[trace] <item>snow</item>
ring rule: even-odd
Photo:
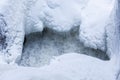
[[[4,18],[7,24],[7,29],[8,31],[6,35],[7,37],[8,46],[7,46],[6,50],[5,54],[6,52],[5,58],[6,56],[6,61],[7,63],[12,62],[14,63],[16,59],[20,56],[21,56],[22,52],[23,43],[25,34],[29,34],[35,32],[42,32],[44,27],[47,27],[60,32],[69,31],[73,28],[80,25],[80,16],[81,10],[85,5],[87,1],[82,2],[81,0],[75,0],[77,1],[71,0],[70,0],[68,4],[68,1],[60,0],[53,0],[55,1],[49,0],[36,0],[38,1],[31,0],[25,1],[27,0],[18,1],[20,0],[15,0],[9,1],[4,4],[9,4],[2,7],[4,11],[1,11],[1,15],[2,14],[6,17]],[[71,11],[71,9],[74,10],[76,11]],[[18,3],[20,4],[15,4]],[[16,8],[17,6],[17,10]],[[53,5],[55,6],[52,6]],[[74,6],[71,6],[72,5]]]
[[[118,14],[115,5],[117,5],[117,0],[62,0],[10,0],[1,0],[0,3],[0,13],[4,16],[3,18],[7,24],[7,28],[8,32],[6,34],[7,39],[6,40],[7,44],[7,48],[2,52],[4,53],[0,53],[0,80],[34,80],[41,80],[39,79],[46,80],[115,80],[118,75],[119,66],[120,62],[119,58],[120,54],[119,55],[120,50],[119,43],[119,23],[116,21],[120,19],[118,19],[116,13]],[[68,33],[73,29],[77,27],[80,27],[79,32],[79,36],[77,36],[84,45],[82,46],[76,47],[77,43],[73,44],[71,42],[75,40],[67,40],[68,42],[61,46],[66,47],[65,51],[67,52],[72,51],[70,52],[78,51],[83,53],[84,48],[86,47],[91,48],[97,50],[102,50],[105,54],[105,51],[110,58],[110,60],[109,61],[105,61],[85,55],[72,53],[66,54],[62,53],[60,54],[65,54],[56,58],[48,65],[38,68],[28,67],[24,67],[16,66],[14,63],[20,60],[21,60],[21,56],[22,54],[24,58],[25,57],[22,53],[23,48],[24,36],[30,34],[30,33],[41,32],[43,36],[47,33],[42,33],[43,32],[45,28],[49,28],[53,30],[56,33],[60,32],[61,33]],[[33,56],[37,57],[36,56],[33,51],[33,55],[25,54],[28,56],[33,58],[30,59],[34,65],[34,57],[31,56]],[[46,51],[46,53],[48,52],[52,53],[53,43],[51,48],[51,46],[47,46],[48,51]],[[54,46],[53,54],[56,54],[57,52],[56,48],[62,47],[60,46]],[[34,42],[33,44],[35,43],[35,48],[38,48],[36,52],[41,48],[36,46],[38,43]],[[51,55],[46,55],[48,59],[48,56],[51,58]],[[29,45],[28,50],[28,51],[31,49]],[[85,51],[89,53],[89,49]],[[13,63],[15,65],[11,65],[9,63]],[[46,42],[49,42],[49,41],[45,39]],[[43,49],[43,52],[46,50],[47,49]],[[80,51],[79,51],[79,47],[81,48]],[[8,63],[9,65],[4,64]],[[44,53],[40,54],[44,55]],[[57,40],[60,39],[59,37]],[[43,48],[46,48],[46,44],[45,47]],[[64,43],[64,38],[63,41]]]
[[[82,22],[80,26],[80,39],[84,44],[86,47],[90,47],[96,49],[100,49],[104,51],[106,50],[106,46],[104,45],[106,45],[105,41],[106,37],[106,28],[105,28],[108,23],[109,17],[110,17],[112,12],[114,8],[115,0],[105,0],[107,1],[103,0],[90,0],[85,8],[82,12]]]
[[[0,12],[2,12],[5,6],[8,5],[8,0],[1,0],[0,3]]]
[[[39,68],[23,67],[10,67],[8,68],[4,67],[0,68],[0,69],[4,70],[2,69],[6,68],[5,71],[3,71],[0,77],[0,80],[62,80],[60,79],[65,80],[115,80],[115,75],[114,66],[110,63],[112,62],[107,61],[103,61],[96,58],[90,57],[88,56],[75,53],[71,53],[67,54],[57,57],[53,60],[52,60],[50,65],[47,65],[43,67]],[[7,68],[7,72],[6,70]],[[12,69],[9,69],[10,68]]]
[[[51,0],[38,0],[34,5],[36,6],[32,6],[30,10],[30,17],[31,15],[32,19],[36,19],[33,21],[38,20],[36,21],[41,20],[44,24],[45,26],[55,30],[58,31],[62,32],[63,31],[68,31],[75,26],[76,26],[80,25],[81,17],[81,9],[85,6],[84,3],[85,5],[87,1],[85,0],[86,1],[76,0],[69,0],[69,4],[67,0],[66,1],[64,0],[53,0],[55,1]],[[40,4],[41,2],[41,6]]]
[[[78,25],[80,28],[79,36],[81,42],[84,43],[84,46],[87,47],[100,50],[105,51],[107,50],[106,45],[106,26],[115,4],[115,0],[105,0],[107,1],[101,0],[56,0],[31,0],[25,1],[27,0],[18,1],[20,0],[15,0],[4,2],[3,0],[2,0],[1,4],[4,3],[5,3],[5,6],[1,8],[5,10],[0,13],[4,14],[5,18],[4,18],[8,26],[8,33],[6,34],[7,38],[8,45],[6,51],[7,55],[5,55],[7,63],[12,62],[14,63],[16,59],[17,59],[21,56],[22,52],[24,37],[25,35],[36,32],[42,32],[46,27],[56,31],[59,32],[68,32],[72,29],[76,28]],[[15,3],[19,3],[20,4],[15,4]],[[17,10],[16,8],[17,6]]]

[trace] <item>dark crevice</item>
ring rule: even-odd
[[[4,19],[4,17],[1,13],[0,15],[0,49],[2,50],[6,48],[7,46],[6,37],[7,29],[6,31],[7,24]]]
[[[70,30],[72,31],[66,32],[59,32],[52,30],[48,28],[46,28],[41,32],[32,33],[28,35],[26,35],[24,43],[23,52],[21,60],[22,61],[18,64],[25,66],[41,66],[49,63],[50,61],[53,57],[53,56],[57,56],[67,53],[76,53],[83,54],[98,58],[102,60],[109,60],[109,58],[106,53],[107,52],[100,51],[102,50],[97,50],[89,48],[84,47],[84,46],[79,40],[79,36],[78,38],[79,34],[78,32],[79,28],[77,27],[73,29]]]

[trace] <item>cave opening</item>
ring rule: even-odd
[[[58,56],[63,54],[74,53],[83,54],[94,57],[98,58],[102,60],[109,60],[109,58],[106,53],[107,52],[100,51],[102,50],[97,50],[85,47],[84,46],[80,41],[79,38],[79,30],[77,26],[76,28],[72,29],[68,32],[59,32],[52,30],[48,28],[43,28],[45,29],[41,32],[38,32],[32,33],[28,35],[26,35],[23,48],[23,51],[20,62],[19,61],[19,65],[26,66],[38,67],[41,66],[48,64],[49,64],[51,59],[54,59],[54,56]]]

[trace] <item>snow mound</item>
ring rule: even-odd
[[[85,4],[88,2],[85,0],[86,1],[78,0],[68,0],[70,1],[66,0],[38,0],[34,5],[36,6],[32,6],[29,12],[30,18],[31,16],[34,22],[35,20],[39,22],[41,20],[45,26],[55,30],[58,31],[68,31],[75,26],[79,26],[80,25],[81,17],[81,9],[85,7]],[[41,6],[40,4],[41,2]]]
[[[66,54],[56,58],[52,61],[50,65],[39,68],[23,67],[25,68],[21,67],[15,67],[10,70],[9,69],[8,67],[8,71],[4,71],[4,73],[0,76],[0,80],[115,80],[115,73],[114,68],[110,62],[108,61],[104,61],[91,57],[84,55],[73,53],[69,53],[71,54]]]
[[[44,29],[42,33],[38,32],[40,33],[32,33],[28,35],[26,35],[26,37],[23,48],[23,52],[21,58],[21,60],[19,62],[20,65],[24,66],[28,66],[37,67],[42,66],[46,64],[50,64],[49,63],[53,56],[58,56],[62,55],[66,53],[72,53],[70,52],[74,53],[85,54],[90,56],[99,58],[103,60],[109,60],[109,59],[105,52],[101,51],[102,50],[97,50],[89,48],[84,47],[84,46],[79,40],[79,28],[73,29],[68,33],[64,32],[65,33],[60,33],[53,30],[47,29],[48,28]]]

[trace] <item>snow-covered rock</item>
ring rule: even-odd
[[[107,1],[103,0],[89,0],[88,4],[87,5],[83,11],[82,12],[82,22],[80,26],[80,39],[84,44],[85,46],[90,47],[96,49],[100,49],[104,51],[106,50],[106,45],[105,47],[106,43],[105,44],[106,40],[105,42],[106,39],[106,35],[107,35],[105,31],[106,31],[106,28],[105,28],[108,23],[108,21],[114,8],[115,0],[105,0]]]
[[[25,33],[27,34],[35,32],[39,32],[43,31],[43,28],[46,27],[50,28],[54,30],[62,32],[64,31],[68,31],[74,27],[79,26],[80,24],[81,19],[80,18],[81,8],[82,10],[83,6],[84,8],[87,1],[75,0],[70,0],[68,4],[68,1],[60,0],[53,0],[55,1],[49,0],[36,0],[38,1],[32,0],[27,0],[29,1],[24,0],[20,1],[19,0],[15,0],[9,1],[11,0],[6,0],[6,2],[4,1],[2,2],[6,5],[1,6],[2,9],[0,13],[4,15],[5,16],[5,20],[7,24],[8,30],[7,35],[6,33],[7,39],[7,45],[8,45],[6,49],[6,56],[8,60],[6,60],[8,63],[12,61],[14,62],[18,56],[20,56],[22,52],[22,46],[24,38]],[[15,4],[18,3],[20,4]],[[71,6],[72,5],[74,6]],[[72,11],[73,10],[75,11]]]

